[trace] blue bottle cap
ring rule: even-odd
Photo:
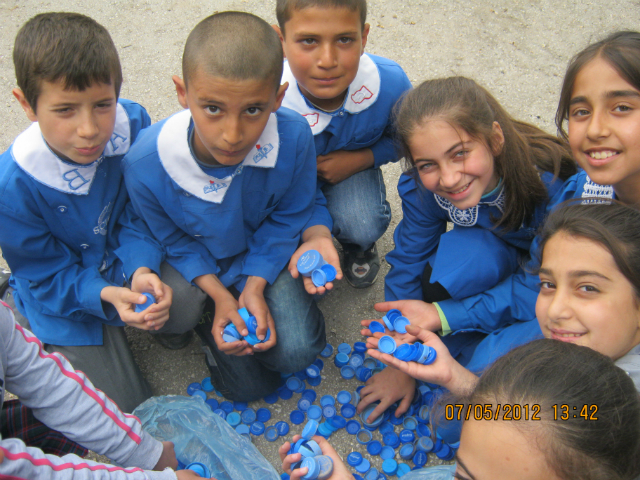
[[[314,420],[309,420],[304,427],[301,435],[303,439],[309,440],[315,435],[319,426],[318,422]]]
[[[207,377],[202,380],[201,385],[202,389],[206,392],[210,392],[214,390],[210,377]]]
[[[241,423],[241,419],[240,415],[236,412],[232,412],[228,414],[226,419],[229,424],[234,427],[235,427]]]
[[[397,468],[396,475],[399,477],[403,476],[410,472],[411,470],[410,466],[408,464],[400,463]]]
[[[308,250],[299,257],[297,264],[297,269],[300,274],[304,276],[310,276],[312,271],[318,268],[324,264],[324,260],[319,252],[315,250]]]
[[[369,330],[373,333],[385,333],[385,329],[384,325],[379,322],[374,320],[370,322],[369,326]]]
[[[384,421],[384,422],[380,424],[379,429],[380,433],[384,435],[386,433],[394,432],[394,426],[390,423],[388,421]]]
[[[308,468],[307,474],[301,477],[304,480],[313,480],[317,479],[320,473],[320,466],[318,462],[315,458],[311,457],[304,457],[300,468]]]
[[[427,352],[426,356],[419,359],[421,364],[425,365],[429,365],[433,363],[436,359],[437,358],[437,354],[436,350],[431,347],[427,346],[426,345]]]
[[[290,399],[293,395],[293,393],[289,388],[285,387],[279,390],[279,397],[284,400],[286,400]]]
[[[275,426],[270,426],[268,427],[267,427],[264,433],[264,435],[267,441],[272,442],[276,441],[279,437],[278,431],[277,430]]]
[[[313,284],[317,287],[323,287],[328,282],[326,274],[323,270],[318,268],[318,269],[313,270],[311,277]]]
[[[383,436],[383,443],[388,446],[389,446],[395,449],[396,447],[400,445],[400,441],[399,436],[392,432],[384,435]]]
[[[141,294],[144,295],[147,299],[147,301],[143,304],[136,304],[135,311],[137,313],[143,312],[145,310],[149,307],[154,303],[157,302],[155,298],[152,294],[146,293]]]
[[[311,405],[308,409],[307,411],[307,415],[309,419],[319,420],[322,416],[322,410],[319,406],[315,405]]]
[[[306,398],[302,397],[304,398],[300,398],[297,405],[299,410],[306,412],[309,408],[311,406],[311,402]]]
[[[428,423],[430,410],[428,405],[422,405],[419,410],[418,417],[418,421],[422,423]]]
[[[299,410],[293,410],[290,414],[290,419],[293,424],[298,425],[305,421],[305,413]]]
[[[306,372],[306,368],[296,372],[295,371],[293,375],[299,379],[303,381],[307,379],[308,377]]]
[[[262,422],[265,423],[269,421],[271,417],[271,413],[269,409],[265,408],[259,408],[256,412],[256,416],[257,420]]]
[[[326,438],[330,438],[329,437],[333,432],[326,422],[322,422],[319,426],[317,434],[318,434]]]
[[[347,432],[352,435],[356,435],[361,428],[361,424],[356,420],[351,420],[347,422],[346,427]]]
[[[366,357],[363,363],[363,366],[372,370],[380,368],[379,367],[378,362],[379,361],[371,357]]]
[[[287,388],[292,391],[295,392],[300,392],[304,390],[305,386],[304,387],[304,382],[295,376],[294,376],[287,378],[286,384]]]
[[[200,390],[198,390],[194,392],[192,396],[194,397],[198,397],[205,401],[207,400],[207,395],[204,391]]]
[[[347,421],[342,417],[338,415],[335,415],[327,420],[327,423],[336,430],[340,429],[345,428]]]
[[[384,420],[384,415],[379,415],[373,422],[369,422],[368,419],[371,414],[378,404],[377,402],[367,406],[364,411],[360,414],[360,417],[366,427],[377,428]]]
[[[198,382],[192,382],[187,388],[187,393],[190,397],[191,396],[197,391],[201,390],[202,388],[201,384]]]
[[[377,440],[371,440],[367,445],[367,452],[371,455],[378,455],[381,453],[382,449],[382,443]]]
[[[396,417],[396,416],[392,414],[389,418],[389,422],[393,425],[401,425],[403,421],[402,417]]]
[[[428,460],[428,456],[425,452],[421,451],[417,451],[414,455],[412,460],[415,466],[420,467],[422,467],[426,464]]]
[[[350,345],[346,343],[341,343],[338,347],[338,352],[340,353],[344,353],[348,355],[351,353],[351,345]]]
[[[320,354],[323,358],[327,358],[331,356],[333,353],[334,349],[332,345],[327,343],[325,347]]]
[[[412,430],[416,430],[417,426],[417,421],[415,417],[409,416],[405,416],[403,420],[403,426],[405,429]]]
[[[388,460],[384,460],[382,464],[382,468],[383,472],[389,475],[393,475],[397,472],[398,465],[396,461],[392,459],[386,459]]]
[[[317,394],[314,390],[310,389],[306,389],[301,393],[301,397],[307,399],[311,403],[312,403],[316,400],[317,396]]]
[[[323,455],[323,453],[319,445],[316,441],[312,440],[308,440],[305,445],[308,448],[313,452],[313,456],[319,456]]]
[[[227,413],[223,410],[219,408],[215,410],[214,409],[214,414],[216,414],[220,416],[221,418],[226,419]]]
[[[314,365],[321,371],[323,370],[324,366],[324,362],[320,359],[316,359],[315,361],[314,359],[313,365]]]
[[[402,446],[399,451],[400,457],[405,460],[409,460],[413,457],[415,448],[413,444],[408,443],[403,445]]]
[[[344,404],[348,404],[351,400],[352,396],[351,396],[350,392],[346,391],[342,390],[344,391],[340,391],[337,395],[337,399],[339,403]]]
[[[259,421],[255,421],[255,422],[251,424],[250,429],[251,434],[258,436],[263,434],[265,430],[265,424]]]
[[[421,437],[417,440],[416,445],[417,450],[425,452],[430,452],[434,449],[434,444],[431,438],[427,436],[422,436],[424,437]]]
[[[395,353],[396,347],[396,343],[392,336],[385,335],[378,340],[378,349],[384,353],[391,354]]]
[[[328,419],[331,418],[336,415],[336,410],[334,406],[332,405],[327,405],[322,408],[323,414],[324,417]]]
[[[386,315],[384,316],[383,316],[382,320],[387,330],[388,329],[390,331],[394,331],[394,327],[392,322],[390,321]]]
[[[260,340],[255,334],[251,334],[251,333],[244,337],[245,342],[246,340],[250,345],[254,346],[262,342]]]
[[[211,473],[208,467],[205,465],[199,462],[193,462],[191,463],[185,467],[185,469],[193,471],[199,475],[201,477],[205,478],[209,478],[211,477]]]
[[[250,433],[250,429],[249,426],[241,423],[235,427],[235,430],[238,434],[243,435],[247,435]]]
[[[239,339],[233,336],[223,333],[222,337],[224,342],[227,343],[232,343],[238,341]]]
[[[224,401],[220,403],[219,407],[226,413],[230,413],[234,410],[233,405],[231,402],[227,401]]]
[[[363,458],[361,463],[359,465],[355,466],[356,471],[360,473],[365,473],[371,468],[371,464],[370,463],[367,459]]]
[[[394,320],[394,328],[397,332],[402,334],[406,333],[406,326],[410,324],[410,322],[406,317],[400,316]]]
[[[355,370],[352,366],[348,365],[346,365],[341,368],[340,373],[342,377],[342,378],[347,380],[352,379],[355,375]]]
[[[311,386],[315,387],[319,385],[322,381],[322,380],[321,376],[319,376],[315,378],[311,378],[307,379],[307,383]]]
[[[340,368],[345,365],[349,362],[349,355],[343,352],[339,352],[335,357],[334,359],[334,363],[336,367]]]
[[[443,444],[442,448],[440,451],[436,452],[436,456],[441,459],[444,460],[451,460],[455,454],[455,453],[447,444]]]
[[[216,399],[212,398],[208,399],[204,402],[210,407],[212,411],[215,410],[219,408],[219,403]]]
[[[307,377],[312,378],[316,378],[320,376],[320,369],[315,365],[313,364],[306,368]]]
[[[396,349],[393,354],[393,356],[402,361],[409,361],[413,353],[412,344],[400,344]]]
[[[268,404],[275,404],[278,400],[278,394],[275,392],[264,397],[264,401]]]
[[[400,433],[399,437],[401,442],[404,443],[409,443],[414,441],[415,439],[415,435],[413,431],[405,429],[403,429]]]
[[[247,409],[249,407],[248,406],[247,402],[243,402],[235,401],[233,402],[234,408],[235,410],[241,412]]]
[[[327,405],[335,405],[335,399],[333,396],[329,395],[325,395],[321,397],[320,402],[321,406],[323,407]]]
[[[378,479],[378,470],[374,468],[371,468],[364,476],[364,480],[374,480]]]
[[[389,321],[394,322],[396,318],[397,318],[403,315],[402,314],[400,310],[396,309],[392,309],[387,312],[386,317],[387,317]]]
[[[241,341],[242,337],[235,326],[231,323],[226,325],[223,331],[223,334],[228,335],[235,338],[236,339]]]
[[[362,365],[364,361],[364,359],[359,355],[353,354],[350,358],[348,364],[349,365],[353,367],[354,369]]]
[[[372,376],[372,370],[363,366],[361,366],[356,369],[356,373],[357,377],[360,381],[365,382]]]
[[[282,480],[290,480],[290,476],[285,472],[284,472],[280,475],[281,479]]]
[[[381,451],[380,453],[380,457],[384,460],[393,459],[395,456],[395,451],[393,447],[389,446],[383,446]]]
[[[336,279],[337,271],[331,264],[326,264],[319,268],[322,272],[323,271],[326,277],[326,282],[331,282],[335,280]]]
[[[248,425],[249,425],[255,422],[257,418],[256,412],[252,408],[248,408],[241,413],[242,422]]]
[[[354,351],[359,353],[363,353],[367,351],[366,343],[364,342],[358,341],[360,342],[355,342],[353,346],[354,347]]]
[[[344,404],[341,408],[341,413],[343,417],[348,418],[352,418],[356,413],[356,407],[352,405],[347,403],[348,404]]]
[[[354,467],[358,465],[362,462],[363,458],[362,454],[358,452],[351,452],[347,457],[347,462],[350,466],[354,466]]]
[[[361,444],[365,445],[369,443],[372,439],[372,432],[366,429],[361,429],[356,435],[356,440]]]
[[[429,437],[431,436],[431,432],[429,428],[426,424],[420,423],[419,423],[416,429],[417,434],[421,437]]]

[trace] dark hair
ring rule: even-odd
[[[568,119],[571,96],[576,77],[582,68],[593,59],[600,57],[616,70],[618,74],[635,88],[640,91],[640,33],[632,31],[620,31],[612,34],[600,41],[590,45],[573,57],[569,63],[564,78],[555,120],[559,135],[567,139],[569,137],[563,127],[564,121]]]
[[[351,11],[358,11],[360,15],[361,27],[363,30],[366,22],[367,8],[366,0],[276,0],[276,15],[278,23],[283,35],[284,35],[286,22],[291,20],[293,10],[301,10],[309,7],[330,8],[345,8]]]
[[[199,22],[189,35],[186,42],[182,62],[183,75],[186,86],[198,70],[203,70],[205,74],[234,80],[272,80],[276,89],[280,86],[283,67],[283,51],[278,35],[266,21],[250,13],[229,11],[212,15]]]
[[[517,230],[524,221],[531,218],[536,206],[547,198],[547,192],[536,168],[550,172],[564,180],[576,172],[576,166],[567,143],[544,132],[535,126],[513,119],[489,92],[473,80],[463,77],[452,77],[426,81],[406,94],[395,106],[396,131],[409,169],[414,169],[415,165],[409,149],[409,140],[416,127],[429,120],[436,118],[447,122],[455,128],[460,128],[472,137],[482,141],[495,153],[500,147],[492,144],[493,123],[497,122],[502,129],[505,141],[500,153],[494,156],[494,166],[496,174],[503,178],[505,193],[504,211],[502,216],[495,220],[495,227],[501,227],[505,230]]]
[[[509,424],[520,429],[544,454],[549,465],[560,478],[588,480],[631,480],[640,475],[640,398],[630,377],[607,357],[587,347],[549,339],[540,339],[514,349],[499,359],[481,376],[475,390],[462,402],[471,405],[492,404],[529,406],[529,416],[539,406],[538,421],[514,421]],[[568,405],[570,418],[559,420],[562,413],[561,405]],[[557,405],[558,419],[554,419],[554,405]],[[587,420],[579,413],[587,413]],[[598,420],[591,418],[592,413]]]
[[[545,245],[557,233],[564,232],[571,236],[584,238],[595,242],[601,245],[609,251],[614,259],[617,267],[633,286],[637,297],[640,298],[640,211],[620,203],[607,199],[605,203],[579,204],[569,201],[550,214],[542,229],[537,255],[540,263]]]
[[[53,82],[64,80],[65,90],[75,89],[82,91],[95,83],[114,84],[116,97],[119,96],[122,80],[121,66],[116,48],[107,30],[93,19],[77,13],[52,12],[36,15],[23,25],[16,36],[13,52],[13,59],[18,86],[23,92],[28,103],[35,113],[42,81]]]

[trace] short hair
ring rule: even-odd
[[[276,0],[276,15],[279,26],[284,35],[286,21],[291,20],[293,10],[302,10],[309,7],[330,8],[345,8],[351,11],[357,11],[360,13],[361,27],[363,30],[366,22],[367,8],[366,0]]]
[[[64,80],[65,90],[76,89],[82,91],[95,83],[114,84],[116,96],[119,96],[122,80],[122,72],[117,50],[107,30],[93,19],[77,13],[51,12],[36,15],[23,25],[16,36],[13,52],[13,58],[17,82],[30,106],[35,112],[42,81],[53,82]]]
[[[205,74],[237,80],[247,80],[252,79],[263,80],[272,79],[276,89],[280,86],[283,67],[283,51],[278,35],[266,21],[250,13],[229,11],[212,15],[199,22],[189,35],[186,42],[182,62],[183,75],[186,86],[198,70],[202,70]]]

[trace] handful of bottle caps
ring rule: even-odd
[[[327,283],[335,280],[337,273],[335,267],[325,262],[321,254],[315,250],[308,250],[299,257],[297,264],[298,273],[306,277],[310,277],[317,288],[323,286]]]
[[[302,438],[292,445],[289,454],[300,453],[302,456],[302,460],[292,465],[291,470],[308,467],[308,473],[301,477],[303,480],[326,480],[333,474],[333,460],[328,456],[323,455],[319,445],[312,438],[317,432],[320,424],[314,420],[309,420],[302,431]]]
[[[237,311],[238,313],[245,322],[248,331],[248,335],[244,337],[240,334],[235,326],[230,323],[224,328],[222,337],[225,342],[233,342],[245,339],[250,345],[254,345],[266,342],[270,337],[270,329],[267,330],[264,340],[260,340],[256,335],[257,325],[257,321],[255,317],[249,313],[246,308],[242,308]]]
[[[384,353],[392,355],[398,359],[404,361],[414,361],[426,365],[432,364],[436,359],[437,353],[434,349],[419,342],[412,344],[402,344],[398,345],[393,337],[386,335],[378,339],[378,349]],[[411,322],[402,315],[400,311],[396,309],[391,309],[387,313],[383,318],[384,325],[377,321],[372,321],[369,326],[371,333],[385,333],[385,325],[388,330],[406,334],[406,326]]]

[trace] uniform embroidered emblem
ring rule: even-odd
[[[259,151],[253,156],[253,160],[255,164],[266,158],[268,153],[273,150],[273,145],[270,143],[257,150]]]
[[[90,182],[90,180],[83,177],[77,168],[65,172],[62,176],[63,180],[67,182],[69,189],[74,190],[74,191],[80,188],[84,185]]]
[[[587,176],[583,192],[581,196],[585,199],[580,203],[585,204],[593,204],[610,203],[605,199],[613,199],[614,193],[613,187],[609,185],[605,186],[594,183],[591,179]]]
[[[354,92],[351,96],[352,101],[357,104],[360,104],[366,100],[373,98],[373,94],[366,86],[362,86],[358,91]]]
[[[308,122],[310,127],[313,127],[317,125],[319,121],[319,114],[317,113],[311,113],[307,114],[303,114],[303,116]]]
[[[110,141],[114,153],[117,151],[120,146],[124,145],[127,140],[127,137],[126,137],[115,132],[114,132],[112,136],[109,141]],[[117,144],[117,143],[119,139],[119,144]]]
[[[101,213],[98,220],[98,224],[93,230],[94,234],[99,234],[103,235],[103,236],[107,234],[107,228],[111,213],[112,213],[112,202],[109,202],[104,208]]]
[[[203,190],[204,194],[213,193],[220,189],[228,187],[226,183],[219,183],[211,182],[211,184],[210,185],[206,185]]]
[[[441,208],[448,212],[450,220],[455,224],[466,227],[474,226],[478,221],[479,204],[466,210],[461,210],[454,206],[451,202],[434,193],[434,197]],[[483,204],[497,207],[502,213],[504,209],[504,188],[495,200],[488,202],[479,202]]]

